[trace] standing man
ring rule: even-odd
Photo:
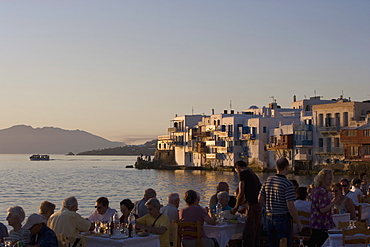
[[[263,185],[259,197],[259,201],[261,205],[265,205],[266,209],[266,220],[265,220],[268,239],[269,247],[278,247],[281,238],[287,238],[288,247],[292,245],[292,239],[291,235],[292,231],[291,226],[291,219],[292,217],[297,224],[299,233],[302,229],[302,225],[299,219],[297,211],[294,204],[295,198],[296,200],[293,183],[286,178],[289,171],[289,161],[285,158],[279,158],[276,163],[277,174],[268,178]]]
[[[134,202],[134,206],[133,213],[141,217],[147,214],[148,214],[147,208],[145,205],[145,204],[148,200],[152,198],[156,198],[156,192],[154,189],[150,188],[149,188],[145,190],[145,191],[142,199]]]
[[[245,203],[247,204],[246,211],[246,221],[243,233],[243,246],[258,247],[259,245],[261,224],[262,208],[258,201],[258,195],[261,187],[260,180],[254,172],[247,168],[246,162],[242,161],[237,161],[234,166],[235,169],[239,176],[239,192],[236,199],[236,205],[231,211],[232,215],[236,213],[239,207]]]

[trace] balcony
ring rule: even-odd
[[[217,150],[218,153],[227,153],[227,147],[218,147]]]
[[[217,146],[224,147],[225,145],[225,141],[216,141],[212,140],[210,141],[206,141],[206,146]]]
[[[211,136],[211,132],[193,132],[193,136],[196,137],[210,137]]]
[[[293,127],[294,131],[312,131],[313,129],[313,125],[294,125]]]
[[[169,135],[160,135],[162,136],[158,136],[158,141],[171,140]]]
[[[225,157],[225,155],[221,153],[208,153],[207,155],[206,153],[206,158],[209,159],[224,159]]]
[[[296,160],[303,161],[308,160],[312,160],[312,155],[310,154],[298,154],[296,155],[295,155],[294,159]]]
[[[295,140],[294,142],[296,147],[312,146],[313,145],[313,141],[311,140]]]
[[[256,138],[255,134],[243,134],[240,136],[240,140],[255,140]]]
[[[292,149],[293,147],[293,145],[288,143],[269,143],[271,144],[267,144],[266,147],[267,150],[270,151],[281,149]]]
[[[326,127],[319,127],[318,130],[321,134],[326,135],[334,135],[339,134],[338,131],[339,133],[339,128],[338,128],[335,126],[330,126]]]
[[[314,151],[317,154],[325,154],[329,155],[340,154],[340,155],[344,154],[344,150],[343,147],[328,147],[330,148],[324,147],[317,147],[319,148],[315,148]]]

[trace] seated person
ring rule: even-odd
[[[360,188],[361,186],[362,180],[356,177],[352,179],[352,185],[353,185],[351,189],[351,191],[356,195],[354,195],[357,199],[362,198],[364,197],[362,192]]]
[[[8,232],[7,227],[2,223],[0,223],[0,242],[3,242],[3,238],[6,237],[10,236],[8,234]]]
[[[101,197],[96,200],[96,205],[95,207],[96,209],[88,218],[89,221],[92,222],[100,221],[105,223],[110,222],[112,218],[117,211],[109,207],[109,202],[107,198],[105,197]]]
[[[217,204],[217,194],[222,191],[227,191],[225,192],[229,193],[229,187],[228,183],[224,182],[219,182],[219,185],[218,183],[216,194],[213,195],[210,199],[209,204],[209,208],[212,208],[213,205]],[[228,205],[233,208],[236,204],[236,200],[235,196],[229,195],[230,199]]]
[[[200,195],[193,190],[189,190],[185,192],[184,200],[188,206],[179,211],[179,215],[180,221],[192,222],[196,223],[197,221],[201,221],[202,225],[206,222],[211,225],[216,225],[216,221],[212,218],[206,213],[205,209],[200,206],[199,207]],[[197,241],[196,237],[190,236],[184,236],[181,242],[183,247],[190,247],[197,246]],[[214,247],[215,245],[213,240],[205,236],[204,230],[202,228],[202,247]]]
[[[352,200],[348,197],[342,194],[342,190],[341,184],[337,183],[333,183],[330,188],[331,188],[331,191],[334,198],[339,198],[337,204],[334,204],[334,209],[338,209],[339,213],[350,213],[350,219],[352,220],[356,220],[356,217],[355,206]]]
[[[77,213],[78,207],[78,200],[74,197],[69,197],[63,200],[61,209],[50,217],[46,225],[53,230],[57,234],[63,234],[69,236],[78,237],[81,232],[91,231],[95,228],[94,224],[85,219]]]
[[[160,208],[161,206],[159,201],[155,198],[150,198],[145,204],[147,208],[148,213],[142,217],[136,220],[136,226],[149,232],[155,234],[159,235],[160,243],[161,247],[170,247],[169,231],[170,221],[168,216],[160,213]]]
[[[296,198],[297,198],[295,202],[294,201],[295,208],[296,206],[297,211],[302,211],[310,213],[311,207],[311,202],[309,201],[307,201],[307,188],[305,187],[298,187],[298,188],[296,191]]]
[[[28,217],[28,218],[26,223],[23,228],[30,231],[31,233],[31,239],[29,245],[27,244],[24,246],[46,247],[58,247],[58,242],[57,238],[55,234],[51,229],[46,226],[44,217],[42,215],[38,214],[33,214]]]
[[[354,192],[350,191],[350,181],[346,178],[342,178],[340,181],[340,183],[342,187],[342,194],[350,198],[354,204],[358,204],[358,200],[357,196]]]
[[[223,191],[222,191],[217,194],[218,203],[219,202],[221,206],[221,210],[223,211],[227,210],[231,210],[232,209],[228,204],[230,198],[227,192]],[[210,211],[212,219],[213,218],[215,218],[215,217],[214,213],[216,212],[216,208],[217,204],[216,204],[212,206]]]
[[[120,211],[122,212],[122,216],[120,218],[120,223],[128,224],[128,218],[134,207],[134,203],[129,199],[125,199],[120,202]],[[134,214],[135,218],[138,218],[138,216]]]
[[[39,214],[44,217],[45,221],[46,222],[54,212],[56,205],[48,201],[43,201],[40,206],[39,210]]]
[[[27,230],[22,228],[22,222],[24,221],[25,217],[25,213],[21,206],[15,206],[8,209],[8,214],[6,220],[8,221],[9,225],[13,227],[12,231],[11,229],[9,235],[9,236],[14,244],[18,242],[19,241],[23,242],[25,244],[29,243],[30,237],[30,232]]]

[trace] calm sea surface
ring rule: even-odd
[[[178,192],[182,198],[185,190],[192,189],[201,193],[201,205],[206,206],[210,198],[215,192],[218,182],[225,181],[230,184],[230,193],[234,191],[238,183],[238,176],[232,172],[194,171],[183,171],[141,170],[124,168],[128,165],[134,165],[136,157],[130,156],[80,156],[50,155],[51,161],[28,161],[29,155],[6,155],[0,154],[0,169],[1,173],[0,180],[2,187],[0,191],[0,221],[7,225],[6,219],[7,209],[12,206],[19,205],[25,210],[27,216],[38,211],[41,201],[48,200],[57,205],[56,211],[60,208],[64,198],[75,195],[79,203],[79,213],[84,217],[88,217],[94,209],[96,199],[101,196],[107,197],[112,208],[119,209],[119,202],[127,197],[133,201],[141,199],[145,189],[151,187],[157,191],[157,197],[165,205],[167,195],[172,192]],[[313,175],[298,176],[289,175],[290,179],[294,177],[303,187],[313,182]],[[258,174],[262,183],[270,174]],[[180,208],[185,206],[185,202],[181,200]]]

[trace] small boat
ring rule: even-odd
[[[134,168],[134,166],[132,165],[126,165],[126,168]]]
[[[50,159],[49,155],[43,155],[35,154],[31,156],[28,158],[32,161],[46,160],[50,160]]]

